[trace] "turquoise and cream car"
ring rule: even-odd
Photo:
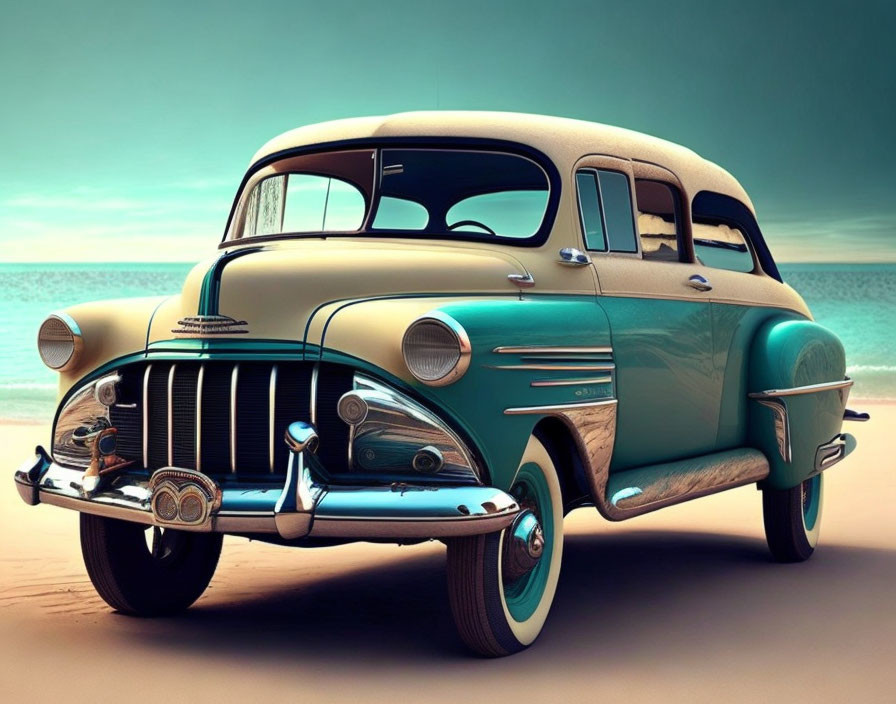
[[[732,175],[683,147],[625,130],[573,120],[515,114],[434,112],[345,120],[304,127],[274,138],[255,155],[237,192],[218,251],[191,270],[178,296],[81,304],[50,315],[39,329],[39,353],[59,375],[59,402],[48,450],[39,447],[14,475],[22,499],[81,511],[81,538],[87,570],[100,595],[119,612],[152,616],[184,610],[202,594],[214,572],[225,534],[299,547],[362,541],[405,543],[434,539],[446,542],[450,605],[462,639],[476,652],[497,657],[532,644],[545,623],[560,574],[565,513],[588,505],[613,522],[749,483],[762,490],[766,537],[776,560],[808,559],[818,541],[825,471],[848,454],[855,442],[840,430],[843,420],[868,418],[847,408],[844,349],[834,334],[814,322],[802,298],[782,280],[758,226],[751,200]]]

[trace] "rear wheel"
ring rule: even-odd
[[[204,592],[214,574],[220,554],[223,535],[213,533],[199,533],[158,528],[81,513],[80,520],[82,553],[89,577],[100,596],[114,609],[127,614],[145,616],[167,615],[185,610]]]
[[[823,503],[823,474],[819,474],[805,481],[795,488],[785,490],[763,489],[763,510],[765,529],[768,546],[774,558],[780,562],[798,562],[807,560],[813,553],[818,541]]]
[[[562,530],[563,514],[560,486],[554,464],[541,442],[533,436],[529,441],[512,492],[520,504],[521,512],[511,526],[501,532],[448,540],[448,586],[452,613],[461,638],[469,648],[482,655],[496,657],[515,653],[529,646],[542,630],[555,594],[561,564],[563,540]]]

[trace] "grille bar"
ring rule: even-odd
[[[269,435],[269,471],[273,474],[275,470],[275,437],[276,415],[276,401],[277,379],[278,367],[275,363],[271,369],[270,375],[269,392],[269,415],[268,419]]]
[[[205,369],[205,364],[200,364],[197,380],[195,406],[196,404],[195,453],[195,470],[201,472],[201,457],[202,447],[201,443],[202,433],[202,402],[203,388]]]
[[[169,372],[167,386],[167,450],[168,466],[174,466],[174,407],[173,388],[175,372],[177,365],[172,363]]]
[[[233,369],[231,376],[230,403],[230,450],[231,472],[235,474],[237,470],[237,398],[239,370],[239,363],[235,363]]]
[[[148,449],[149,427],[148,401],[149,397],[148,391],[149,379],[152,365],[148,364],[145,369],[143,380],[143,393],[142,397],[143,405],[143,424],[142,447],[143,461],[144,467],[149,467]]]

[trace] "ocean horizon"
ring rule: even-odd
[[[4,314],[0,320],[0,419],[51,422],[55,410],[56,374],[42,364],[35,343],[38,327],[49,312],[75,304],[92,300],[175,294],[195,262],[24,262],[20,263],[0,263],[0,294],[4,303]],[[816,320],[836,333],[843,342],[847,353],[847,374],[856,381],[850,398],[896,402],[896,364],[891,355],[896,337],[896,263],[779,263],[784,279],[804,297]]]

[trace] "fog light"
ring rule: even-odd
[[[364,421],[368,414],[369,408],[367,402],[354,392],[348,392],[341,397],[337,406],[337,412],[340,418],[348,425],[357,425]]]
[[[419,472],[429,474],[435,473],[440,471],[445,463],[441,452],[436,448],[432,446],[426,446],[418,451],[414,456],[412,462],[413,468]]]
[[[117,402],[117,384],[120,380],[119,375],[113,375],[99,380],[96,384],[95,389],[95,399],[105,406],[110,407]]]
[[[164,521],[171,522],[175,520],[178,514],[177,501],[174,493],[167,489],[163,489],[155,493],[152,502],[153,513]]]

